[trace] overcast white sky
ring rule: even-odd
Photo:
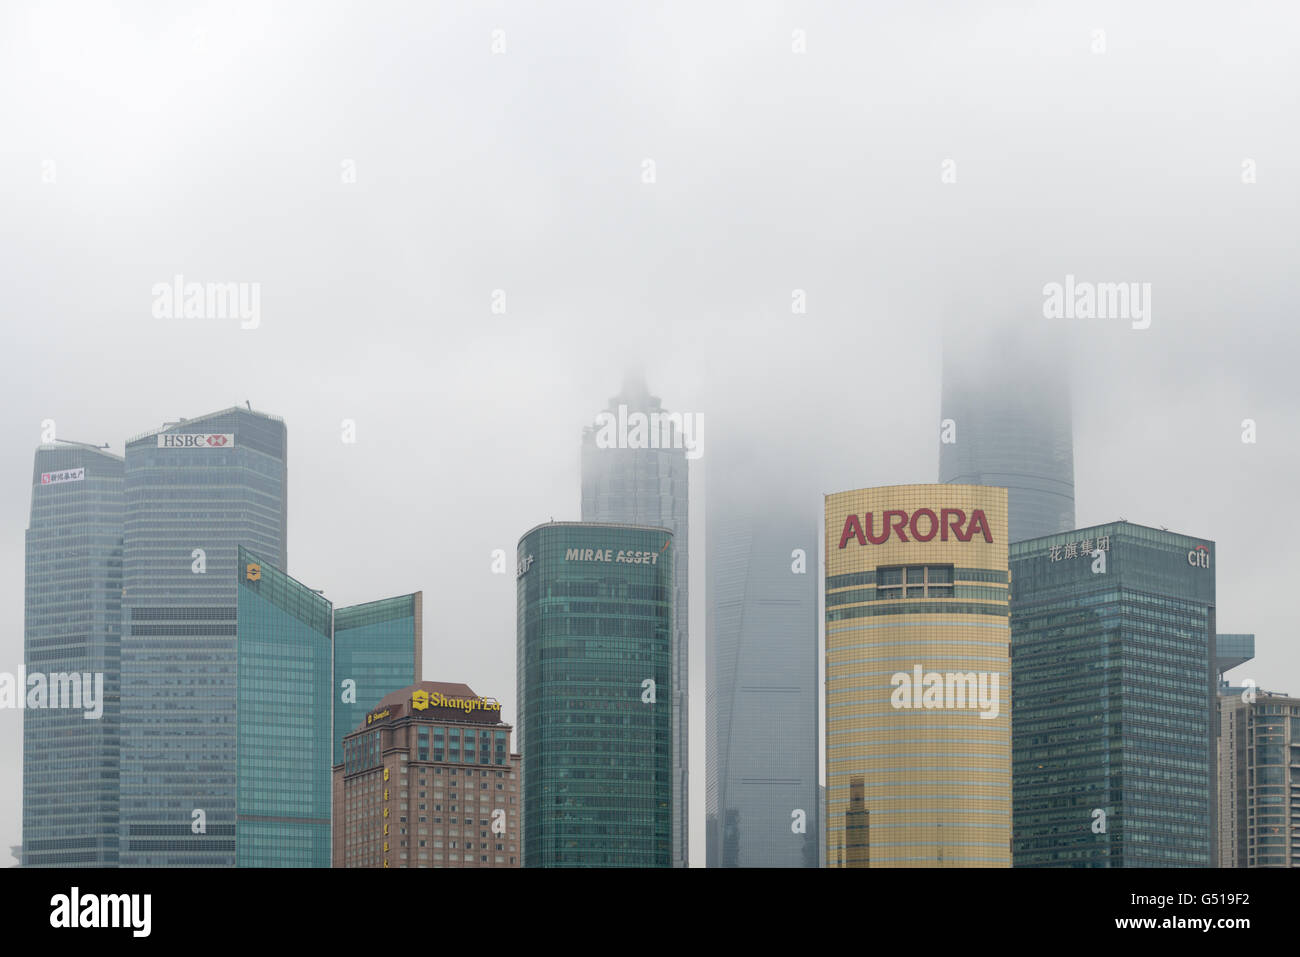
[[[1070,327],[1060,382],[1074,384],[1078,524],[1125,518],[1216,540],[1220,631],[1255,631],[1258,659],[1233,675],[1300,694],[1294,607],[1298,406],[1295,376],[1300,85],[1296,7],[1275,3],[981,3],[697,3],[131,3],[5,4],[0,10],[0,229],[5,343],[0,353],[0,671],[22,664],[23,555],[32,455],[46,418],[63,438],[113,444],[170,420],[245,402],[289,424],[289,572],[342,605],[419,589],[425,592],[425,675],[498,697],[514,721],[515,578],[491,573],[491,553],[549,517],[578,519],[580,432],[616,391],[633,357],[668,408],[706,414],[704,477],[710,436],[724,425],[771,457],[754,482],[807,489],[814,521],[825,491],[936,479],[941,321],[977,330],[1052,322]],[[1136,331],[1124,320],[1045,320],[1042,287],[1070,274],[1083,281],[1151,283],[1152,326]],[[241,330],[238,320],[153,318],[151,287],[180,273],[189,281],[260,283],[260,326]],[[703,513],[693,508],[692,858],[703,863]],[[21,841],[21,713],[0,711],[0,845]],[[1257,421],[1257,444],[1240,442],[1242,419]],[[356,420],[356,444],[340,441],[342,419]],[[791,313],[794,289],[806,290],[807,313]],[[505,290],[505,315],[490,310],[496,289]]]

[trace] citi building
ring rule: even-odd
[[[830,867],[1007,867],[1011,861],[1011,741],[1007,489],[987,486],[935,484],[880,487],[831,494],[825,498],[826,730],[826,855]]]

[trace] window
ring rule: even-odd
[[[911,566],[881,567],[876,570],[875,600],[896,600],[902,598],[953,598],[953,565],[938,566]]]

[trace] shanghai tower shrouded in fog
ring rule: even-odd
[[[1014,543],[1075,528],[1073,437],[1066,350],[1053,347],[1048,337],[1023,327],[996,334],[946,334],[944,343],[939,482],[1007,487],[1009,495],[1009,539]]]

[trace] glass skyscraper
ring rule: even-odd
[[[671,774],[673,705],[672,663],[674,542],[667,529],[598,523],[551,523],[531,529],[519,542],[517,572],[517,653],[518,735],[523,765],[523,867],[673,867],[672,843],[673,795]]]
[[[1014,866],[1139,867],[1204,867],[1215,865],[1216,624],[1214,542],[1120,521],[1031,540],[1011,546],[1013,682]]]
[[[1022,330],[1013,336],[990,335],[965,344],[945,343],[942,394],[939,482],[1007,487],[1011,542],[1015,542],[1073,529],[1075,522],[1073,442],[1068,376],[1060,363],[1053,365],[1052,350],[1035,348],[1028,333]]]
[[[39,446],[34,458],[30,515],[25,550],[24,660],[28,677],[36,673],[66,685],[72,678],[53,679],[49,675],[75,675],[84,707],[32,708],[24,713],[22,866],[115,867],[118,863],[119,666],[121,614],[123,507],[123,459],[90,446],[70,443]],[[85,692],[99,699],[93,708],[84,708]],[[14,692],[25,697],[28,689],[21,681]]]
[[[331,602],[241,546],[235,571],[237,587],[236,692],[236,865],[242,867],[330,867],[331,858],[331,783],[332,693]]]
[[[1253,689],[1245,693],[1226,694],[1219,696],[1220,732],[1218,743],[1218,867],[1300,867],[1300,698]]]
[[[768,502],[764,508],[749,500],[745,483],[717,485],[711,465],[708,519],[708,584],[706,740],[706,860],[709,867],[818,867],[820,845],[818,635],[818,558],[815,516],[805,523],[797,511]]]
[[[120,859],[121,866],[233,867],[235,855],[237,549],[243,545],[277,568],[286,567],[287,434],[284,423],[276,417],[236,407],[163,427],[127,441],[125,461],[125,514],[121,657],[122,661]]]
[[[332,736],[332,767],[343,764],[342,738],[357,728],[372,709],[388,694],[410,686],[422,679],[422,592],[412,594],[336,609],[334,613],[334,722]],[[355,701],[343,699],[343,682],[355,682],[349,689],[355,696]]]
[[[658,448],[601,447],[599,430],[590,426],[583,435],[581,515],[583,521],[667,527],[675,541],[674,620],[672,653],[673,767],[673,867],[686,867],[689,863],[688,713],[689,617],[688,457],[685,449],[660,440]],[[658,398],[650,394],[641,376],[629,375],[620,394],[610,400],[610,413],[621,418],[639,412],[648,416],[667,417]],[[651,430],[662,439],[663,431],[651,425]]]

